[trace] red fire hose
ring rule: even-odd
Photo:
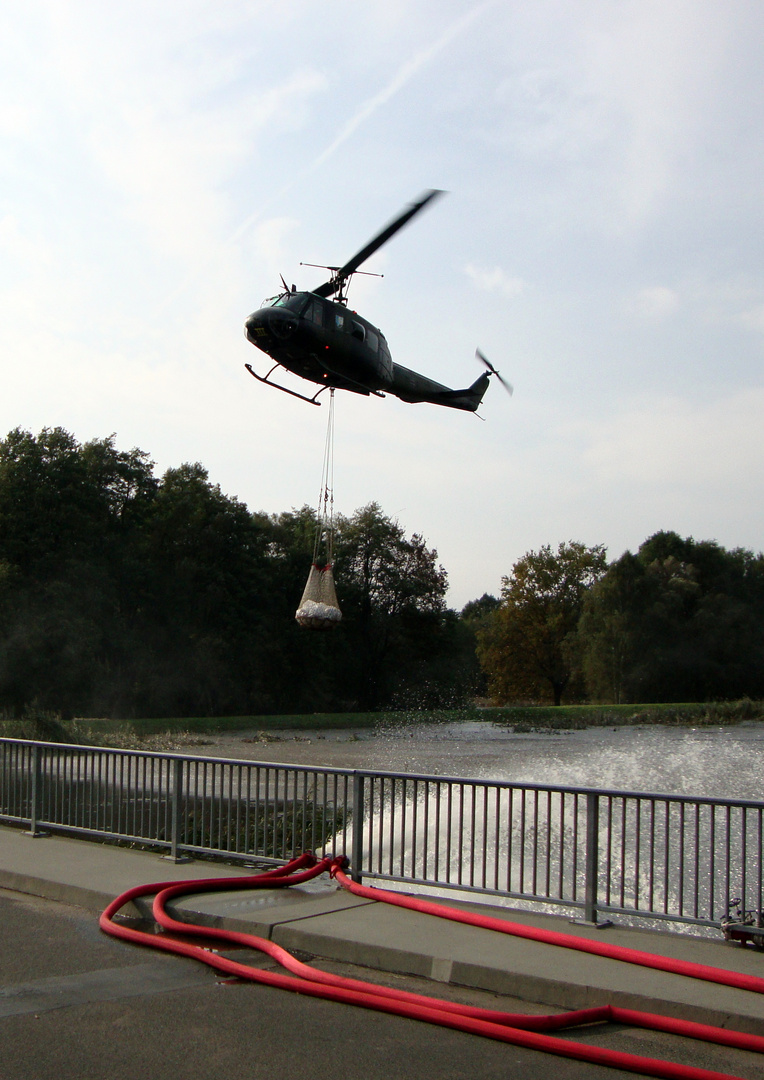
[[[548,1016],[527,1016],[471,1007],[332,975],[302,964],[276,944],[253,935],[179,922],[166,913],[165,904],[175,896],[216,890],[286,886],[301,883],[327,870],[352,892],[367,888],[351,882],[342,871],[347,860],[325,858],[319,861],[308,852],[281,868],[246,877],[165,882],[138,886],[117,897],[100,916],[100,928],[115,937],[197,959],[227,975],[308,995],[396,1014],[567,1057],[671,1080],[741,1080],[725,1074],[581,1044],[544,1034],[562,1028],[605,1021],[614,1021],[681,1035],[764,1054],[764,1038],[645,1013],[608,1006]],[[254,968],[174,937],[171,933],[248,946],[269,955],[293,974],[285,975]],[[114,921],[114,916],[129,901],[154,893],[153,916],[165,932],[156,936]],[[399,894],[369,888],[362,895],[387,902],[399,903]],[[441,916],[452,910],[431,904]],[[508,925],[499,920],[491,920],[499,924],[494,930]],[[417,900],[406,907],[429,903]]]
[[[343,887],[353,894],[422,912],[442,918],[566,948],[574,949],[613,959],[725,985],[758,993],[764,993],[764,978],[687,961],[662,956],[604,942],[590,940],[557,931],[545,930],[473,912],[467,912],[434,903],[428,900],[361,885],[352,881],[339,869],[335,868],[333,874]]]

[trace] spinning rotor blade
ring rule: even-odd
[[[490,375],[495,375],[498,380],[504,387],[511,397],[513,393],[513,387],[500,374],[485,356],[476,348],[476,357],[488,370]]]
[[[331,295],[339,289],[343,281],[358,269],[358,267],[390,239],[434,198],[444,193],[439,189],[431,189],[394,219],[363,248],[346,263],[336,271],[331,279],[312,291],[317,295],[326,297]]]

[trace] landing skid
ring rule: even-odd
[[[274,364],[265,377],[259,376],[254,370],[250,364],[246,363],[245,367],[253,377],[262,383],[278,389],[305,402],[319,406],[323,404],[316,399],[327,389],[344,389],[365,396],[373,395],[384,399],[385,394],[377,390],[371,390],[356,382],[345,377],[341,383],[336,383],[325,386],[321,386],[313,397],[308,397],[274,382],[270,378],[271,374],[278,366],[284,366],[279,363]],[[332,374],[331,369],[326,369]]]
[[[245,367],[254,378],[263,383],[277,389],[306,402],[320,407],[322,403],[315,399],[329,387],[324,386],[319,388],[315,395],[311,398],[271,381],[269,377],[276,368],[281,365],[275,364],[270,370],[265,377],[261,377],[255,372],[250,364],[246,363]]]

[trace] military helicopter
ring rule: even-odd
[[[442,192],[435,188],[426,192],[390,222],[343,266],[323,266],[332,276],[313,291],[297,291],[294,285],[289,289],[282,275],[283,291],[268,300],[245,321],[245,333],[248,340],[275,362],[265,376],[257,374],[249,363],[244,366],[259,381],[314,405],[322,404],[317,399],[326,388],[347,390],[361,395],[384,397],[389,393],[408,403],[424,402],[474,412],[478,409],[493,375],[512,393],[512,389],[479,350],[475,356],[488,368],[470,387],[455,390],[393,362],[386,339],[380,329],[347,307],[347,292],[352,277],[366,260]],[[271,376],[278,366],[320,386],[311,398],[272,380]]]

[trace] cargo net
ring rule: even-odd
[[[311,567],[303,595],[295,617],[300,626],[311,629],[332,629],[342,618],[337,599],[331,564],[322,567],[314,563]]]
[[[316,630],[326,630],[334,628],[341,620],[342,616],[337,599],[332,569],[333,547],[333,447],[334,425],[334,388],[331,388],[327,432],[312,563],[307,581],[295,618],[301,627]]]

